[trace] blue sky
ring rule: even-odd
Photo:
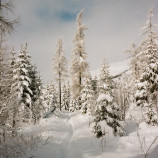
[[[123,52],[130,47],[131,43],[134,42],[138,43],[141,37],[140,38],[141,29],[145,24],[147,17],[148,12],[153,5],[154,7],[153,11],[154,15],[153,22],[154,23],[158,24],[158,0],[44,0],[46,1],[40,0],[14,0],[15,8],[15,16],[20,16],[20,25],[17,27],[15,32],[8,38],[8,42],[12,48],[13,45],[17,53],[22,43],[28,42],[29,51],[32,57],[32,61],[37,65],[39,70],[43,76],[44,80],[47,81],[53,79],[52,61],[51,60],[56,50],[56,44],[59,38],[63,38],[63,45],[67,59],[71,64],[71,56],[73,44],[72,41],[74,37],[76,28],[76,24],[75,20],[78,12],[82,9],[84,9],[83,22],[89,28],[85,33],[85,41],[86,51],[88,55],[87,59],[89,62],[91,70],[97,69],[100,65],[104,57],[108,60],[109,63],[118,62],[126,59],[128,55]]]

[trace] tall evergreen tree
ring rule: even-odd
[[[55,55],[53,59],[53,67],[55,71],[55,76],[56,82],[58,83],[59,93],[58,91],[59,95],[59,108],[61,111],[62,105],[62,82],[67,76],[67,62],[65,57],[63,53],[63,50],[62,41],[63,40],[59,39],[57,45],[57,50]]]
[[[124,131],[122,127],[119,122],[121,119],[121,115],[120,110],[114,101],[113,90],[113,83],[111,78],[109,74],[109,67],[107,63],[105,63],[105,59],[104,61],[101,68],[99,84],[99,97],[98,97],[96,109],[95,114],[95,118],[94,120],[95,124],[94,128],[94,132],[98,138],[99,138],[105,135],[106,131],[104,131],[104,127],[107,125],[113,129],[113,133],[115,136],[118,135],[122,136],[124,133]]]
[[[41,99],[41,97],[42,91],[41,93],[42,86],[42,82],[40,77],[36,69],[37,69],[36,66],[31,65],[30,69],[29,70],[29,76],[31,80],[31,82],[29,86],[29,87],[32,92],[31,99],[32,103],[31,108],[32,116],[35,123],[38,121],[41,116],[41,114],[43,107],[42,103],[40,99]]]
[[[82,109],[81,107],[82,111],[83,114],[88,113],[90,114],[91,112],[91,108],[93,100],[93,91],[92,86],[90,73],[88,73],[85,78],[84,83],[84,87],[81,92],[81,93]]]
[[[149,18],[147,22],[146,21],[146,25],[144,28],[144,33],[142,34],[146,35],[146,37],[144,41],[145,45],[145,49],[144,52],[146,60],[146,67],[145,67],[141,76],[138,81],[137,85],[136,100],[137,106],[141,106],[144,112],[144,116],[147,123],[154,125],[158,124],[158,119],[157,102],[154,102],[157,100],[158,84],[158,51],[157,36],[152,27],[153,27],[152,22],[151,22],[153,14],[151,9],[148,16]]]
[[[71,73],[72,85],[71,90],[72,88],[72,95],[73,99],[76,99],[78,103],[78,107],[80,110],[81,106],[81,93],[83,86],[83,81],[85,76],[87,72],[88,66],[88,64],[86,60],[87,55],[85,51],[84,36],[85,38],[84,32],[87,28],[86,27],[83,23],[82,25],[82,10],[78,15],[76,19],[77,23],[77,31],[74,40],[73,39],[74,45],[72,55]]]
[[[31,83],[31,79],[29,73],[31,66],[30,60],[30,56],[28,54],[27,49],[27,45],[25,48],[21,48],[20,52],[18,56],[18,58],[15,65],[15,69],[13,73],[14,73],[14,81],[13,86],[12,86],[15,92],[14,94],[17,96],[20,106],[21,105],[20,109],[21,111],[21,115],[22,115],[25,120],[25,118],[30,119],[28,118],[32,117],[31,111],[32,101],[31,97],[33,94],[30,88]]]

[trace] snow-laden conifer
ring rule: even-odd
[[[29,76],[31,80],[31,82],[29,86],[30,90],[32,91],[31,98],[32,103],[31,107],[32,117],[34,121],[35,124],[40,118],[42,114],[43,109],[43,105],[41,100],[42,90],[42,82],[37,70],[36,66],[31,65],[29,71]]]
[[[102,65],[100,73],[99,86],[99,96],[97,100],[97,104],[95,114],[95,118],[94,120],[95,124],[94,128],[94,132],[98,138],[104,136],[107,131],[106,132],[106,128],[104,132],[104,129],[106,125],[107,125],[112,128],[113,132],[113,133],[116,137],[117,135],[122,136],[124,133],[124,131],[122,127],[119,122],[121,119],[121,115],[120,110],[114,101],[113,90],[113,82],[109,74],[109,68],[108,64],[104,61]]]
[[[153,30],[152,18],[153,14],[151,9],[148,16],[149,20],[146,22],[146,26],[143,28],[144,30],[143,34],[146,35],[145,42],[145,48],[144,52],[146,60],[146,64],[147,63],[139,80],[138,81],[137,86],[136,97],[136,101],[137,105],[142,107],[144,114],[144,115],[146,122],[153,125],[158,124],[158,113],[156,109],[157,103],[158,82],[158,51],[157,36],[155,32]]]
[[[88,113],[90,114],[91,112],[91,108],[93,101],[93,93],[94,95],[93,91],[92,86],[90,73],[88,73],[85,78],[84,82],[84,86],[81,92],[81,97],[82,107],[81,109],[83,114]]]
[[[58,103],[57,98],[57,92],[54,84],[52,83],[48,84],[45,88],[43,94],[44,92],[44,101],[46,113],[50,113],[56,109]]]
[[[62,109],[67,110],[69,110],[70,102],[70,87],[68,82],[67,87],[65,83],[63,86],[62,91]]]
[[[28,118],[32,117],[31,110],[32,103],[31,96],[33,94],[30,88],[31,83],[31,79],[29,75],[29,71],[31,66],[30,59],[30,57],[27,51],[27,46],[23,48],[22,47],[19,53],[18,58],[16,62],[14,71],[13,72],[14,75],[13,76],[14,82],[12,86],[13,91],[15,92],[14,94],[16,95],[20,105],[21,105],[20,109],[21,113],[22,116],[23,114],[23,118]]]
[[[85,38],[84,31],[87,29],[85,25],[83,23],[82,25],[82,20],[83,12],[81,11],[77,16],[76,20],[77,24],[77,28],[75,37],[73,41],[74,44],[72,54],[71,72],[71,76],[72,84],[71,88],[72,92],[72,98],[76,100],[78,105],[77,105],[78,107],[76,108],[80,109],[81,107],[81,91],[83,87],[83,81],[87,72],[88,66],[88,64],[86,60],[87,56],[87,53],[85,51],[84,36]]]
[[[55,78],[58,85],[58,92],[59,96],[58,94],[59,102],[59,108],[61,111],[62,105],[62,81],[66,79],[67,75],[67,62],[63,52],[63,46],[62,41],[63,40],[59,39],[57,44],[57,48],[56,53],[53,59],[53,66],[55,73]]]

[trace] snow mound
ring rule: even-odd
[[[106,93],[103,93],[99,95],[97,102],[100,102],[104,100],[107,100],[108,102],[112,102],[113,98],[109,93],[105,94]]]

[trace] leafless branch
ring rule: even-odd
[[[140,135],[138,130],[140,129],[137,128],[137,135],[141,150],[142,150],[144,157],[144,158],[148,158],[147,157],[149,153],[149,152],[154,144],[158,138],[158,137],[157,135],[146,150],[145,145],[146,145],[145,142],[145,137],[144,137],[141,139]],[[138,127],[139,127],[138,123],[137,125],[136,123],[137,127]]]

